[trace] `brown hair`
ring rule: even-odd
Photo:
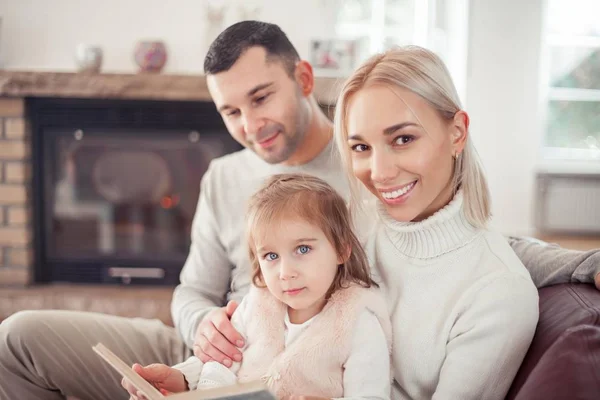
[[[366,255],[352,228],[351,216],[344,200],[331,186],[322,180],[313,176],[300,174],[278,174],[269,178],[257,192],[250,198],[246,221],[246,227],[253,285],[265,287],[256,251],[255,238],[274,223],[278,223],[287,217],[296,217],[321,229],[340,257],[347,261],[339,265],[335,278],[327,294],[327,298],[337,290],[346,287],[351,282],[365,287],[378,286],[372,279]]]

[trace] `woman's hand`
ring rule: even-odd
[[[159,390],[164,395],[188,391],[187,383],[182,372],[176,369],[163,364],[151,364],[144,367],[139,364],[135,364],[131,367],[135,372]],[[121,384],[130,395],[130,400],[143,400],[147,398],[136,389],[132,383],[123,377]]]

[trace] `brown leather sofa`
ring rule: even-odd
[[[508,394],[507,399],[512,400],[560,399],[579,400],[600,400],[600,292],[592,284],[561,284],[540,289],[540,316],[538,326],[532,343]]]

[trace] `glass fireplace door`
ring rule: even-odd
[[[164,278],[165,270],[161,266],[172,264],[182,266],[189,251],[191,227],[199,193],[201,178],[212,159],[240,148],[224,131],[206,132],[179,130],[142,131],[97,129],[60,129],[47,129],[44,136],[47,157],[44,170],[45,250],[47,261],[54,263],[61,263],[76,274],[78,265],[85,266],[87,261],[101,264],[107,279],[121,279],[124,283],[136,277],[146,281]]]

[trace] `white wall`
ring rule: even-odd
[[[104,49],[103,72],[134,72],[138,69],[133,60],[133,54],[136,42],[141,39],[162,39],[168,47],[169,58],[164,73],[201,74],[203,60],[208,45],[214,37],[207,37],[206,0],[0,0],[0,16],[3,20],[0,32],[0,55],[4,69],[71,71],[75,70],[74,55],[78,43],[97,44]],[[332,33],[333,26],[326,21],[322,6],[324,0],[285,1],[281,0],[254,0],[253,3],[262,5],[259,19],[279,23],[304,57],[308,57],[309,41],[312,36],[323,37]],[[239,20],[239,4],[250,0],[211,0],[230,4],[225,22]],[[309,36],[307,26],[309,22],[311,27]]]
[[[506,233],[533,234],[534,186],[534,176],[541,136],[539,93],[540,52],[541,34],[543,19],[544,0],[472,0],[470,11],[470,37],[467,87],[468,111],[471,117],[471,131],[489,177],[493,202],[494,226]]]
[[[543,0],[470,0],[468,77],[458,85],[466,88],[467,109],[472,119],[472,133],[489,177],[493,199],[494,225],[505,233],[532,234],[533,187],[534,171],[540,139],[538,96],[539,69]],[[164,72],[200,74],[206,48],[212,37],[207,37],[204,0],[0,0],[0,15],[3,19],[0,35],[0,54],[7,69],[74,71],[73,54],[78,43],[97,44],[104,48],[103,72],[133,72],[137,70],[132,56],[135,43],[140,39],[159,38],[167,43],[170,58]],[[308,57],[310,37],[327,37],[333,28],[322,9],[322,5],[333,0],[253,0],[263,6],[259,18],[277,23],[286,31],[303,56]],[[236,18],[234,7],[227,17],[229,22]],[[250,0],[229,0],[231,5]],[[468,2],[459,0],[447,2],[454,5]],[[461,30],[454,19],[452,30]]]

